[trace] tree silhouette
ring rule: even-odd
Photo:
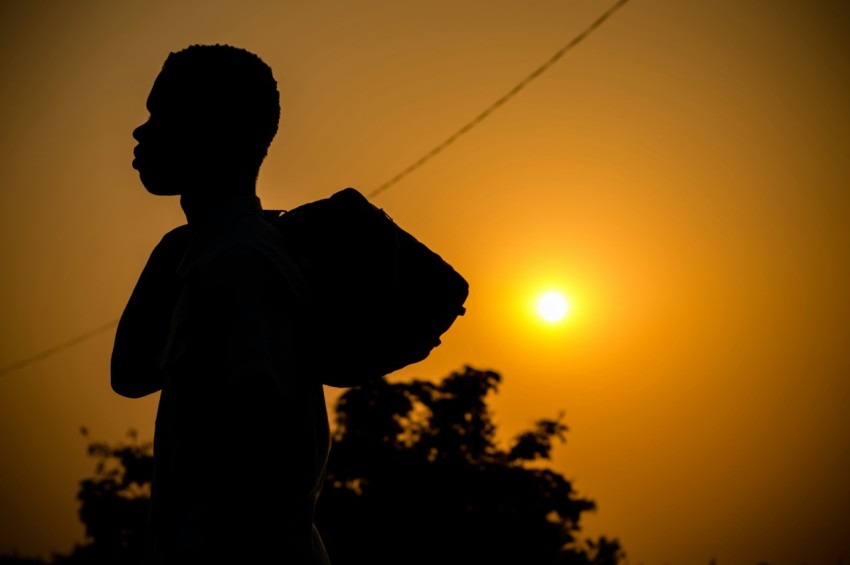
[[[319,502],[318,523],[333,565],[369,563],[375,565],[403,563],[410,565],[441,563],[449,565],[465,563],[594,564],[617,564],[624,555],[618,542],[603,537],[597,540],[579,540],[581,514],[594,509],[594,502],[577,496],[568,480],[538,463],[550,458],[554,439],[563,440],[567,427],[559,419],[538,421],[533,429],[518,435],[508,450],[496,446],[496,429],[486,402],[488,394],[497,392],[501,374],[467,367],[437,383],[420,380],[395,384],[383,379],[344,392],[336,407],[337,423],[326,485]]]
[[[88,454],[97,460],[94,476],[81,481],[77,496],[80,503],[79,516],[85,527],[86,543],[76,546],[68,556],[57,555],[52,562],[57,565],[131,565],[142,564],[145,528],[150,497],[150,486],[153,473],[153,442],[138,443],[136,431],[131,430],[127,433],[130,443],[120,442],[114,446],[103,442],[91,442],[88,447]],[[88,436],[87,430],[82,428],[83,435]]]
[[[580,538],[580,517],[596,507],[593,501],[577,496],[568,479],[541,464],[550,458],[555,440],[564,441],[567,428],[559,418],[539,420],[532,429],[519,434],[506,450],[497,445],[497,431],[487,404],[487,396],[497,392],[501,374],[467,366],[436,383],[423,380],[391,383],[384,378],[345,391],[337,401],[335,434],[325,487],[319,500],[317,520],[333,565],[342,565],[510,563],[537,565],[616,565],[625,557],[618,541],[604,537],[594,540]],[[77,497],[80,503],[79,516],[85,526],[86,540],[67,555],[54,555],[48,563],[55,565],[134,565],[141,562],[153,464],[152,443],[140,443],[132,430],[127,441],[113,445],[92,441],[87,453],[97,460],[94,476],[81,481]],[[40,565],[46,561],[7,555],[0,557],[0,565]]]
[[[96,441],[88,444],[88,455],[96,459],[94,476],[81,480],[77,496],[80,505],[78,514],[85,528],[85,542],[76,545],[68,555],[55,553],[47,560],[31,557],[24,557],[16,554],[0,555],[0,565],[137,565],[143,562],[144,537],[150,494],[150,486],[153,473],[153,442],[139,442],[135,430],[127,432],[128,442],[119,442],[114,445]],[[81,430],[82,435],[88,437],[88,431],[84,426]]]

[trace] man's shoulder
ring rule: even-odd
[[[248,285],[268,282],[278,285],[283,284],[294,289],[303,286],[302,276],[298,267],[289,254],[277,229],[261,218],[256,221],[242,223],[209,246],[205,251],[199,265],[199,274],[204,278],[213,282],[229,283],[241,287]]]

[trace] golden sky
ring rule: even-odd
[[[554,465],[600,508],[585,521],[586,533],[619,537],[633,564],[684,564],[827,563],[850,558],[850,202],[850,6],[835,0],[632,0],[598,31],[466,136],[374,201],[401,225],[450,261],[471,283],[468,309],[430,358],[398,375],[437,378],[465,364],[498,370],[505,380],[492,406],[506,439],[538,418],[565,412],[569,443],[556,449]],[[280,130],[260,175],[257,193],[268,208],[289,208],[351,185],[366,193],[401,171],[509,90],[611,5],[597,0],[79,1],[0,1],[0,266],[0,365],[4,366],[117,318],[153,245],[166,230],[184,222],[177,200],[146,194],[132,168],[132,129],[146,119],[145,98],[167,54],[193,43],[229,43],[254,51],[271,65],[280,83],[283,111]],[[151,438],[156,397],[131,402],[112,393],[107,375],[112,333],[108,332],[0,379],[0,552],[16,547],[26,554],[65,551],[82,536],[74,499],[78,480],[93,472],[78,426],[86,425],[96,439],[119,439],[130,426]],[[570,295],[574,311],[565,324],[545,326],[527,312],[530,300],[552,286]]]

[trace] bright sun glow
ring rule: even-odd
[[[546,321],[550,323],[554,323],[562,320],[569,313],[569,304],[567,300],[561,293],[555,291],[551,291],[542,295],[537,302],[537,310],[540,316]]]

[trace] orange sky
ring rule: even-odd
[[[540,418],[565,411],[569,443],[556,449],[555,466],[600,507],[585,523],[586,533],[620,537],[632,565],[688,564],[829,563],[850,558],[850,328],[850,110],[850,7],[837,1],[633,0],[585,42],[465,137],[374,202],[458,268],[472,284],[468,308],[431,357],[399,376],[440,377],[466,363],[502,372],[505,381],[493,405],[506,438]],[[383,0],[48,2],[0,2],[0,149],[0,263],[2,267],[0,365],[7,365],[118,317],[149,252],[163,232],[184,221],[176,199],[149,196],[131,168],[133,128],[146,119],[145,98],[167,53],[193,43],[230,43],[257,52],[272,66],[281,85],[283,113],[280,131],[261,172],[258,191],[266,207],[289,208],[351,185],[367,192],[392,177],[488,106],[602,13],[611,3],[587,0],[531,1]],[[118,439],[131,426],[151,438],[156,398],[130,401],[112,394],[107,380],[111,332],[0,379],[0,552],[16,547],[26,554],[66,550],[82,535],[74,499],[78,480],[93,472],[78,427],[86,424],[95,438]],[[550,284],[571,294],[575,315],[562,326],[544,326],[526,315],[526,303]]]

